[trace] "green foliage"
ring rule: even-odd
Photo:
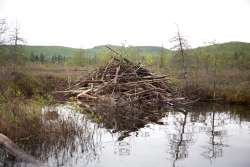
[[[31,54],[40,55],[41,53],[44,54],[46,57],[46,59],[52,59],[53,56],[61,55],[63,57],[68,57],[74,55],[77,51],[78,53],[80,49],[71,48],[69,47],[53,46],[30,46],[26,45],[25,47],[24,45],[25,54],[28,55],[33,55]]]
[[[24,53],[24,49],[21,45],[15,46],[17,47],[10,45],[4,45],[0,46],[0,64],[12,63],[13,64],[24,64],[27,60],[27,58]]]
[[[152,65],[153,63],[153,58],[151,54],[147,54],[146,56],[145,54],[145,60],[144,58],[146,65]]]
[[[101,52],[96,54],[96,63],[99,64],[103,64],[108,62],[112,56],[111,56],[109,52],[105,51]]]
[[[228,43],[211,45],[211,46],[202,47],[190,50],[189,51],[189,55],[188,59],[189,63],[194,64],[194,60],[198,58],[201,62],[204,67],[208,66],[208,65],[213,63],[213,56],[217,55],[216,56],[217,62],[219,67],[224,68],[230,68],[234,67],[244,69],[249,69],[250,67],[250,45],[249,43],[235,42],[230,42]]]
[[[8,48],[4,46],[0,46],[0,64],[4,64],[8,62],[10,59],[10,55],[9,57],[10,54]]]
[[[79,52],[77,52],[70,57],[67,58],[67,64],[81,66],[87,65],[89,63],[89,59],[88,58],[84,52],[83,50]]]
[[[250,43],[233,42],[229,42],[231,43],[217,44],[209,46],[186,50],[185,58],[185,62],[187,69],[187,73],[188,85],[182,84],[184,81],[178,85],[184,90],[189,90],[188,95],[198,97],[204,100],[212,99],[215,91],[215,97],[227,101],[225,102],[244,103],[250,103],[249,93],[248,93],[250,77]],[[181,70],[181,65],[182,63],[179,57],[173,56],[168,62],[172,72],[175,74],[179,74]]]

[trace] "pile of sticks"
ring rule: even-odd
[[[167,76],[159,76],[152,73],[148,70],[144,68],[141,64],[135,64],[124,58],[117,58],[113,57],[105,66],[101,67],[95,71],[87,78],[83,79],[79,81],[73,86],[67,90],[63,92],[68,95],[77,97],[80,101],[85,102],[104,101],[108,101],[112,104],[115,104],[120,106],[124,105],[133,104],[142,104],[145,106],[153,106],[161,104],[173,106],[176,101],[180,100],[180,98],[175,98],[174,94],[174,90],[169,86]]]
[[[140,64],[135,64],[124,58],[119,58],[113,57],[106,65],[99,68],[92,73],[87,78],[79,80],[75,85],[62,92],[69,97],[76,97],[81,102],[80,106],[85,107],[84,112],[90,113],[91,118],[99,123],[107,129],[111,129],[115,132],[121,132],[125,134],[120,136],[119,140],[121,140],[129,134],[129,132],[135,131],[143,127],[150,122],[159,123],[158,121],[163,117],[167,110],[182,108],[185,105],[191,103],[186,99],[178,96],[178,92],[169,82],[169,78],[166,76],[160,76],[152,73]]]

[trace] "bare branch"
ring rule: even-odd
[[[16,22],[16,26],[15,26],[13,31],[12,32],[9,37],[9,42],[14,45],[16,46],[20,44],[18,43],[25,43],[25,42],[24,38],[20,37],[20,25],[19,27],[17,23]]]
[[[186,58],[186,48],[187,50],[190,46],[188,44],[187,40],[181,36],[180,31],[178,25],[179,24],[176,24],[178,32],[177,30],[177,33],[175,37],[174,35],[174,37],[170,39],[170,42],[176,43],[175,44],[171,49],[175,50],[175,56],[181,56],[182,62],[182,73],[183,79],[184,79],[186,83],[186,88],[187,86],[187,75]]]
[[[4,37],[6,34],[8,28],[7,25],[6,19],[0,19],[0,45],[4,44],[6,41],[5,37]]]

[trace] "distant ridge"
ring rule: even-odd
[[[50,57],[54,55],[59,55],[67,57],[72,55],[78,52],[83,51],[87,54],[89,55],[93,55],[98,54],[102,52],[108,52],[108,50],[105,46],[105,45],[96,46],[92,48],[86,49],[81,49],[69,47],[59,46],[38,46],[24,45],[25,52],[30,55],[32,53],[36,54],[40,54],[42,53],[46,56]],[[223,52],[225,56],[226,55],[232,54],[236,52],[243,53],[250,56],[250,43],[240,42],[229,42],[225,43],[206,46],[203,46],[191,49],[191,53],[205,52],[209,54],[213,54],[217,52]],[[162,51],[162,47],[156,46],[135,46],[125,47],[114,45],[109,45],[113,48],[119,52],[123,52],[123,51],[127,52],[132,51],[135,53],[144,54],[150,54],[154,55],[158,54]],[[169,55],[173,52],[169,49],[164,48],[165,53]]]

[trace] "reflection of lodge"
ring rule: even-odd
[[[173,124],[174,132],[169,134],[169,139],[170,149],[169,153],[172,159],[174,160],[173,165],[174,166],[175,166],[175,162],[180,159],[183,159],[188,157],[188,149],[189,145],[193,140],[193,130],[192,126],[187,126],[187,120],[188,112],[182,112],[181,111],[182,115],[177,115],[174,117]]]
[[[114,154],[121,156],[127,156],[131,155],[132,150],[132,146],[130,142],[130,139],[133,139],[133,137],[127,138],[122,138],[122,140],[118,140],[123,136],[127,134],[127,132],[125,132],[121,135],[120,133],[118,139],[117,141],[116,141],[114,145]],[[140,131],[134,132],[134,137],[137,137],[146,138],[150,137],[150,132],[146,129],[141,129]],[[127,135],[128,136],[130,136],[130,134]]]
[[[120,156],[129,156],[131,153],[131,146],[129,142],[123,141],[119,141],[115,144],[114,149],[114,153],[119,155]]]

